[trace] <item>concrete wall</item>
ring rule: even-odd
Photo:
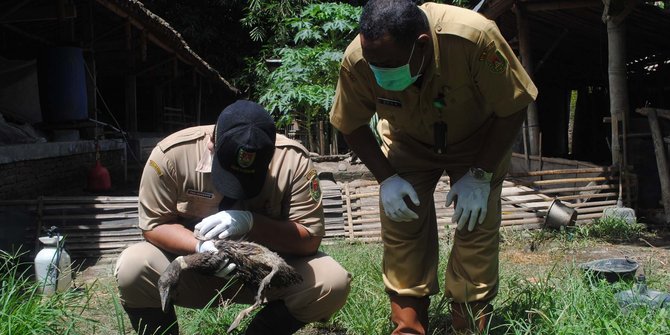
[[[77,141],[75,142],[53,142],[22,145],[0,146],[0,200],[29,199],[34,199],[40,196],[50,196],[65,195],[70,196],[95,194],[86,191],[88,171],[95,165],[96,157],[94,141]],[[125,144],[108,140],[100,142],[101,164],[109,170],[112,182],[112,189],[106,194],[111,194],[125,187],[126,171],[125,152]]]

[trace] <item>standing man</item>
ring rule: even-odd
[[[501,218],[500,197],[503,179],[508,169],[512,144],[524,119],[526,106],[535,99],[538,91],[493,22],[470,10],[447,5],[428,3],[418,7],[410,0],[371,0],[365,5],[360,21],[360,33],[347,48],[342,62],[335,99],[330,118],[332,124],[342,132],[348,144],[371,171],[380,184],[380,212],[384,245],[383,280],[391,301],[391,318],[396,327],[392,334],[426,334],[428,325],[429,296],[437,293],[438,238],[433,193],[440,177],[446,172],[452,184],[447,197],[447,206],[454,202],[455,210],[452,220],[457,226],[446,273],[445,295],[451,299],[452,326],[458,333],[481,332],[486,328],[491,310],[490,301],[497,295],[498,283],[499,229]],[[381,120],[378,127],[383,142],[380,150],[367,123],[376,112]]]
[[[245,334],[292,334],[307,323],[326,320],[344,305],[350,288],[351,275],[338,263],[318,249],[325,231],[321,194],[317,174],[305,148],[296,142],[276,133],[273,119],[260,105],[247,101],[237,101],[223,110],[215,126],[198,126],[178,131],[161,141],[152,152],[144,169],[139,190],[139,224],[146,241],[130,246],[119,257],[115,270],[122,304],[138,334],[179,334],[175,310],[163,314],[157,284],[160,274],[176,256],[217,250],[211,241],[201,242],[194,237],[194,227],[207,238],[226,238],[243,239],[261,244],[278,253],[302,276],[304,282],[290,287],[266,290],[267,305],[252,319]],[[231,280],[235,273],[235,264],[227,264],[215,277],[188,272],[183,273],[175,293],[174,304],[191,308],[204,308],[212,299],[216,307],[223,298],[242,303],[253,303],[256,290]]]

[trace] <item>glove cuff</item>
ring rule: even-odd
[[[471,167],[468,172],[475,180],[480,181],[490,182],[492,179],[493,173],[489,172],[477,167]]]
[[[394,179],[399,176],[397,173],[393,175],[388,177],[382,181],[382,182],[378,184],[381,186],[382,186],[389,181],[393,179]]]

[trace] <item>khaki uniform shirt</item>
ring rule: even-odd
[[[150,230],[158,225],[166,223],[180,223],[191,229],[203,218],[218,212],[218,207],[223,196],[215,190],[211,177],[212,155],[207,147],[213,131],[213,125],[188,128],[177,132],[163,140],[154,148],[144,169],[139,190],[139,227],[143,230]],[[233,209],[239,209],[261,214],[276,220],[288,220],[301,224],[314,236],[321,236],[325,234],[321,194],[317,174],[308,155],[308,151],[298,143],[278,134],[276,140],[276,149],[263,187],[260,194],[254,198],[237,202]]]
[[[359,37],[353,40],[344,53],[335,98],[330,117],[332,124],[346,135],[367,123],[376,111],[381,119],[387,120],[392,132],[400,131],[414,139],[427,145],[434,145],[433,126],[436,122],[442,121],[447,124],[447,144],[459,143],[478,129],[494,115],[505,117],[524,109],[537,95],[536,88],[493,22],[473,11],[454,6],[429,3],[419,6],[427,16],[434,46],[433,60],[424,72],[420,89],[415,84],[400,92],[387,91],[378,86],[367,62],[363,57]]]

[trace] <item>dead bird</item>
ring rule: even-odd
[[[237,264],[233,274],[246,285],[257,288],[257,292],[254,304],[240,312],[228,329],[228,333],[236,328],[242,319],[261,304],[265,287],[285,287],[302,282],[302,277],[276,253],[259,244],[252,242],[222,239],[214,242],[215,247],[220,251],[214,252],[198,253],[176,257],[160,276],[158,284],[163,312],[167,311],[171,304],[172,294],[176,288],[182,271],[194,271],[201,274],[213,275],[225,267],[230,262]]]

